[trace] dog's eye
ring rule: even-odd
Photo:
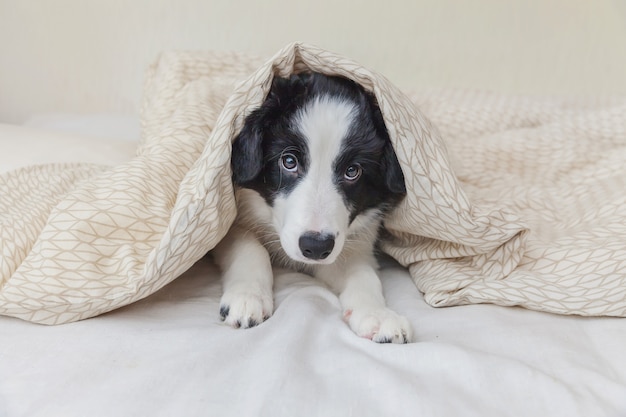
[[[282,167],[286,170],[290,172],[296,172],[298,167],[298,161],[296,157],[292,154],[288,153],[286,153],[282,155],[281,162]]]
[[[344,176],[345,179],[349,181],[356,181],[360,176],[362,172],[362,169],[360,165],[350,165],[346,170]]]

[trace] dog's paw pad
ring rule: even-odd
[[[220,317],[222,321],[234,328],[250,328],[258,325],[269,318],[273,311],[273,301],[271,295],[262,295],[247,293],[228,294],[226,292],[222,298],[220,309]]]
[[[359,336],[370,339],[377,343],[407,343],[411,342],[413,338],[411,325],[408,320],[404,317],[387,308],[379,309],[354,309],[348,316],[348,322],[353,331]]]

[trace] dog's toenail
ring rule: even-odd
[[[229,310],[230,310],[229,306],[225,305],[227,306],[221,306],[220,308],[220,312],[221,320],[224,321],[225,319],[229,314]]]

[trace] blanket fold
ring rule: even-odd
[[[350,78],[375,94],[406,179],[408,195],[384,223],[388,233],[382,248],[406,267],[429,303],[438,306],[488,302],[569,314],[625,316],[626,312],[626,243],[623,158],[626,141],[623,101],[617,100],[595,110],[559,103],[479,95],[475,101],[450,99],[445,95],[405,95],[382,76],[350,60],[313,46],[294,42],[267,61],[239,54],[178,52],[163,54],[148,72],[142,109],[142,139],[135,158],[120,166],[55,165],[26,168],[0,175],[0,313],[44,324],[59,324],[95,316],[144,298],[179,276],[219,242],[235,219],[236,209],[230,171],[231,142],[248,114],[262,103],[275,75],[287,76],[295,72],[314,71]],[[556,153],[562,154],[556,168],[550,169]],[[604,205],[606,193],[611,193],[611,207]],[[585,206],[588,197],[596,200]]]

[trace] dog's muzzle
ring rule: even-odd
[[[319,232],[305,232],[299,239],[299,247],[304,257],[311,260],[322,260],[327,258],[331,253],[335,244],[335,239],[332,235],[317,233]]]

